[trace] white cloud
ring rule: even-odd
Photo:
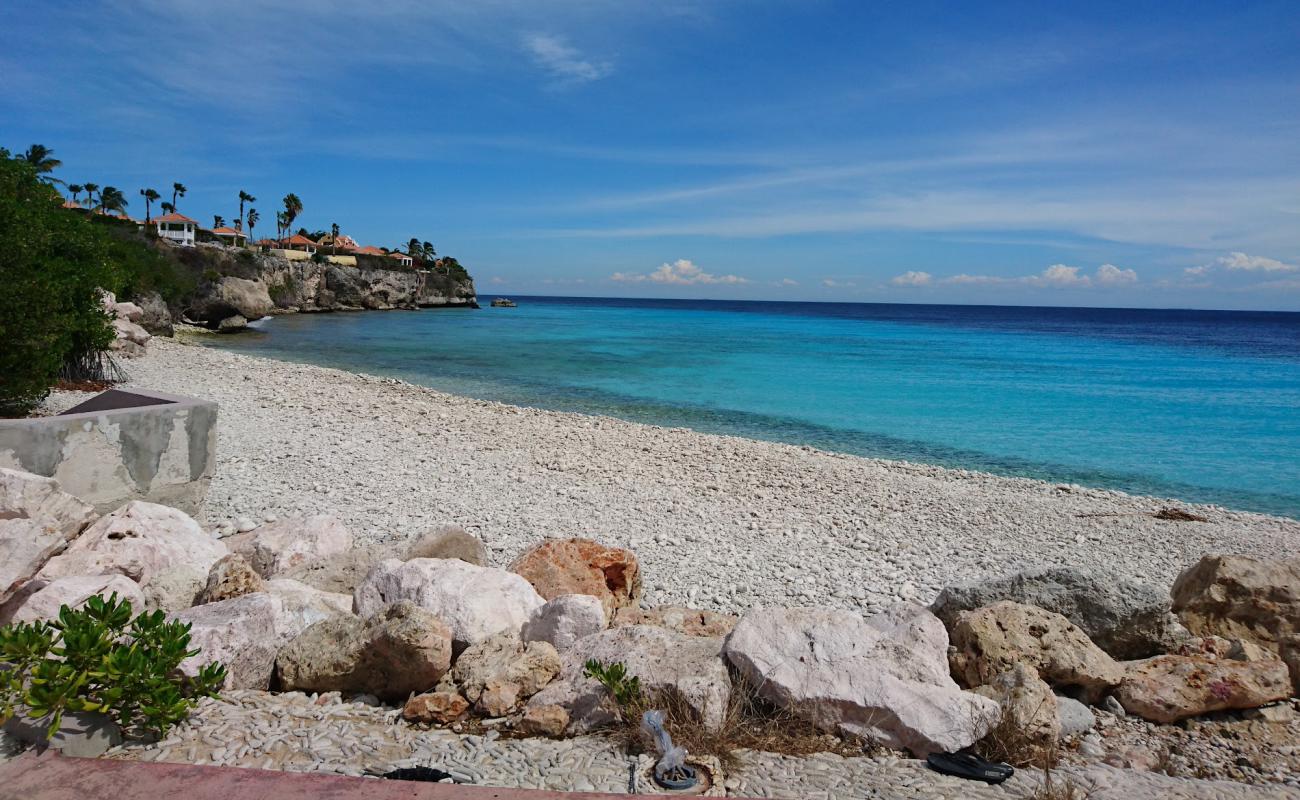
[[[846,288],[855,287],[857,283],[850,281],[839,281],[827,278],[829,279],[823,279],[821,283],[824,287],[831,288]]]
[[[505,283],[505,280],[498,276],[494,276],[490,279],[490,283],[494,285],[501,285]]]
[[[651,273],[632,273],[616,272],[611,276],[611,280],[622,282],[643,282],[648,281],[662,284],[685,285],[718,284],[737,285],[750,283],[748,279],[733,274],[717,275],[707,273],[687,259],[680,259],[671,264],[665,263]]]
[[[1190,276],[1203,276],[1212,269],[1211,265],[1202,265],[1200,266],[1184,268],[1184,274]]]
[[[932,279],[931,274],[923,271],[908,271],[892,278],[890,282],[893,286],[904,287],[917,287],[929,285]]]
[[[1232,270],[1275,272],[1295,272],[1300,271],[1300,265],[1285,263],[1279,260],[1260,256],[1251,256],[1241,252],[1232,252],[1227,256],[1218,258],[1215,263],[1219,266]]]
[[[1081,274],[1080,268],[1061,264],[1054,264],[1035,275],[1015,277],[961,274],[942,279],[940,283],[960,285],[992,285],[1019,284],[1045,288],[1071,288],[1114,287],[1131,285],[1138,281],[1138,275],[1134,269],[1122,269],[1111,264],[1102,264],[1092,276]]]
[[[784,287],[791,287],[799,285],[798,281],[796,281],[790,278],[784,278],[776,282],[776,285]]]
[[[1120,286],[1129,285],[1137,282],[1138,278],[1136,271],[1132,269],[1122,269],[1111,264],[1103,264],[1096,272],[1096,281],[1099,286]]]
[[[582,57],[582,53],[567,43],[563,38],[549,34],[535,33],[524,37],[524,45],[538,65],[545,69],[555,78],[564,83],[584,83],[601,79],[612,73],[612,65],[607,62],[595,62]]]

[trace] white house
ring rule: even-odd
[[[197,222],[192,219],[178,213],[173,212],[153,219],[158,236],[184,246],[195,246]]]
[[[247,239],[241,231],[225,226],[214,228],[211,232],[219,241],[228,246],[235,246],[242,247],[247,244]]]
[[[406,254],[398,252],[391,252],[387,256],[397,260],[401,266],[413,266],[413,261],[412,257]]]

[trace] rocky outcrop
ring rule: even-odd
[[[627,607],[618,609],[611,623],[612,627],[636,624],[652,625],[667,628],[686,635],[710,637],[726,636],[733,630],[740,618],[734,615],[702,609],[694,609],[681,606],[664,605],[645,609],[638,607]]]
[[[1208,555],[1181,574],[1172,588],[1174,610],[1187,628],[1197,635],[1215,635],[1254,642],[1276,653],[1283,638],[1300,633],[1300,558],[1285,560],[1265,560],[1235,555]]]
[[[195,605],[206,584],[207,576],[192,566],[178,565],[161,570],[142,585],[146,610],[161,610],[168,613],[179,612]]]
[[[456,525],[445,525],[431,529],[411,543],[404,551],[403,561],[418,558],[457,559],[476,566],[490,566],[490,558],[486,547],[481,540]]]
[[[1078,692],[1086,703],[1094,703],[1123,680],[1123,668],[1090,640],[1084,632],[1063,616],[1035,607],[1006,601],[973,611],[960,613],[952,630],[953,653],[951,657],[952,672],[972,687],[989,684],[998,676],[1020,663],[1036,669],[1042,679],[1055,688]]]
[[[214,661],[222,663],[227,669],[226,689],[265,689],[269,687],[277,652],[293,636],[300,632],[289,625],[280,599],[267,593],[253,593],[210,604],[197,606],[175,614],[173,618],[191,625],[191,648],[200,651],[182,662],[181,669],[186,675],[195,675],[204,664]]]
[[[1095,644],[1117,659],[1135,659],[1166,652],[1184,633],[1170,612],[1170,601],[1165,593],[1147,585],[1101,572],[1067,567],[1049,567],[1029,570],[997,578],[956,584],[945,587],[932,607],[933,612],[951,629],[959,613],[984,607],[1003,600],[1034,606],[1064,616],[1086,633]]]
[[[431,693],[421,694],[411,698],[404,705],[402,715],[407,721],[429,724],[448,724],[464,718],[470,710],[469,702],[458,693],[441,691]]]
[[[542,606],[544,601],[527,581],[515,574],[498,569],[477,567],[457,559],[415,559],[403,563],[395,559],[386,559],[375,566],[354,594],[356,613],[368,616],[399,600],[410,600],[435,614],[451,628],[454,641],[460,647],[475,644],[503,631],[518,631],[534,610]]]
[[[560,651],[567,649],[580,639],[605,629],[606,621],[603,606],[598,598],[588,595],[561,595],[535,610],[522,628],[521,636],[524,641],[540,641],[547,642]]]
[[[323,591],[352,594],[363,581],[378,562],[384,558],[385,554],[370,548],[354,548],[341,553],[308,563],[285,572],[282,577],[298,580]]]
[[[11,469],[0,468],[0,603],[4,603],[43,568],[47,561],[64,550],[69,542],[97,518],[94,508],[62,490],[57,480]]]
[[[383,699],[396,699],[432,689],[450,667],[452,651],[451,630],[438,617],[408,601],[403,601],[385,608],[365,619],[347,616],[337,617],[312,626],[293,639],[277,656],[276,669],[283,689],[314,692],[335,691],[372,694]]]
[[[110,597],[116,595],[119,599],[130,603],[135,615],[144,610],[144,598],[139,586],[133,581],[121,575],[100,575],[96,576],[79,576],[60,578],[46,583],[26,597],[6,621],[21,622],[56,619],[63,604],[75,609],[81,608],[89,598],[96,596]]]
[[[312,261],[291,261],[278,255],[249,253],[247,260],[237,259],[237,263],[221,262],[219,271],[233,273],[204,281],[186,306],[186,316],[215,328],[222,320],[238,315],[253,321],[267,314],[294,312],[316,312],[370,309],[380,310],[449,307],[478,307],[473,282],[436,271],[380,268],[370,264],[348,266]]]
[[[587,660],[595,660],[603,664],[622,663],[630,676],[638,678],[643,691],[650,695],[669,694],[687,706],[706,728],[714,730],[723,725],[731,691],[731,680],[720,653],[722,643],[720,639],[689,637],[664,629],[650,626],[629,626],[608,630],[583,638],[561,655],[562,669],[557,679],[531,698],[528,709],[560,705],[569,715],[571,733],[583,733],[617,719],[605,687],[583,673]]]
[[[205,586],[199,596],[198,602],[202,604],[218,602],[251,593],[264,591],[264,581],[239,553],[231,553],[218,560],[210,570]]]
[[[60,577],[117,573],[124,575],[141,584],[146,583],[156,574],[170,567],[186,565],[207,574],[216,561],[228,553],[225,545],[207,535],[195,521],[183,512],[169,507],[142,501],[133,501],[95,522],[68,546],[65,552],[46,563],[36,577],[50,580]]]
[[[167,304],[157,292],[149,292],[136,296],[135,303],[141,311],[140,317],[134,321],[151,334],[158,336],[174,336],[174,327],[172,314]]]
[[[994,726],[1000,713],[998,703],[962,689],[950,677],[947,660],[948,637],[941,621],[923,607],[900,603],[877,615],[864,617],[848,611],[817,608],[756,608],[745,615],[726,640],[725,655],[729,662],[764,699],[805,718],[821,728],[873,740],[923,756],[933,751],[952,752],[970,746]]]
[[[600,598],[608,619],[619,608],[635,604],[642,594],[639,565],[634,554],[627,550],[606,546],[588,539],[571,538],[567,539],[548,539],[531,548],[520,556],[509,566],[509,570],[526,578],[543,598],[549,600],[567,594],[585,594]]]
[[[560,656],[552,645],[543,641],[523,642],[515,632],[502,632],[465,650],[457,659],[441,689],[448,690],[453,686],[481,713],[490,717],[501,717],[513,711],[519,703],[534,695],[554,679],[561,669]]]
[[[288,517],[227,539],[226,543],[231,549],[244,555],[257,573],[265,578],[278,577],[304,566],[345,553],[352,548],[354,538],[342,522],[330,515],[316,515],[309,517]]]
[[[1126,711],[1154,722],[1167,723],[1220,710],[1255,708],[1288,697],[1292,691],[1287,666],[1279,660],[1251,662],[1190,656],[1165,655],[1129,664],[1122,684],[1117,691],[1117,697]]]

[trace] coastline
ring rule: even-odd
[[[410,538],[439,523],[459,523],[485,540],[499,566],[543,537],[586,536],[636,551],[644,569],[647,603],[677,603],[734,611],[761,604],[823,604],[870,612],[898,598],[929,603],[946,583],[1052,564],[1104,568],[1166,589],[1180,570],[1213,550],[1277,558],[1300,550],[1300,522],[1251,512],[913,463],[851,456],[803,447],[476,400],[390,379],[239,354],[155,338],[145,356],[125,363],[131,386],[210,398],[220,403],[218,465],[202,521],[210,525],[298,513],[332,513],[346,521],[361,542]],[[1208,522],[1157,521],[1151,514],[1170,504],[1210,518]]]

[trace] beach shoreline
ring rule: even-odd
[[[1235,552],[1270,559],[1300,551],[1300,521],[1173,500],[904,462],[867,458],[790,445],[472,399],[391,379],[257,357],[156,337],[145,356],[125,363],[131,386],[213,399],[219,403],[217,467],[202,521],[212,529],[289,515],[328,513],[343,519],[362,543],[411,538],[438,524],[458,523],[485,540],[498,567],[545,537],[585,536],[635,551],[643,566],[647,604],[676,603],[736,612],[762,604],[829,605],[870,612],[898,599],[929,603],[945,584],[1049,565],[1104,569],[1163,588],[1206,552]],[[1207,517],[1209,522],[1158,521],[1152,514],[1170,504]]]

